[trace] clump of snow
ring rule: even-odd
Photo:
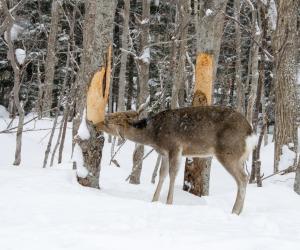
[[[17,48],[15,51],[15,53],[17,61],[20,65],[24,64],[26,57],[26,51],[20,48]]]
[[[87,129],[86,118],[86,110],[84,110],[83,115],[80,126],[79,127],[77,135],[78,136],[83,140],[88,140],[90,138],[90,134],[88,128]]]
[[[158,0],[154,0],[154,4],[155,6],[159,6],[160,1]]]
[[[214,12],[210,9],[208,9],[205,11],[205,15],[208,16],[212,15],[213,13]]]
[[[17,24],[13,24],[12,28],[11,29],[10,35],[11,39],[12,42],[18,39],[18,36],[21,35],[19,34],[23,32],[24,28]],[[8,42],[8,37],[7,33],[9,32],[5,31],[4,36],[5,41]]]
[[[77,169],[76,168],[77,176],[82,178],[86,178],[89,172],[88,171],[84,165],[84,163],[83,154],[81,149],[79,145],[77,143],[74,148],[73,158],[73,161],[76,161],[76,165]]]
[[[8,118],[9,117],[9,113],[7,111],[4,106],[0,105],[0,118]]]
[[[255,35],[259,36],[261,33],[261,31],[259,27],[257,21],[255,25],[256,31]]]
[[[150,47],[149,49],[148,47],[144,49],[143,54],[138,58],[141,60],[145,63],[148,64],[150,63]]]
[[[147,18],[143,20],[142,19],[141,24],[145,24],[149,23],[149,19]]]
[[[282,149],[282,153],[280,157],[279,166],[279,170],[283,170],[293,165],[294,164],[295,156],[296,158],[296,153],[289,149],[287,145],[283,145]]]

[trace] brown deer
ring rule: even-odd
[[[169,188],[167,199],[167,204],[172,204],[173,200],[174,185],[182,156],[204,157],[211,156],[215,156],[236,181],[238,189],[236,199],[232,211],[233,213],[240,214],[243,207],[248,177],[243,168],[243,164],[256,143],[256,138],[250,125],[243,115],[228,107],[212,106],[199,106],[163,111],[151,117],[145,119],[137,120],[138,113],[133,111],[127,112],[122,112],[106,115],[105,120],[96,125],[97,129],[116,136],[120,136],[138,143],[151,146],[163,157],[158,184],[152,200],[157,201],[159,197],[163,183],[168,171],[170,179]]]

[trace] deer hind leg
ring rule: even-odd
[[[177,149],[170,152],[169,153],[169,175],[170,179],[169,188],[167,199],[167,204],[171,204],[173,203],[173,199],[175,180],[178,173],[179,168],[182,154],[182,150],[181,149]]]
[[[228,157],[228,156],[225,157],[219,156],[218,159],[223,165],[225,168],[232,176],[235,180],[238,188],[235,202],[232,211],[232,213],[239,215],[242,211],[244,203],[246,191],[247,181],[248,183],[248,177],[243,168],[243,162],[241,159],[237,160],[233,160]]]
[[[162,161],[159,174],[159,179],[158,186],[157,184],[156,190],[153,197],[152,202],[158,201],[159,199],[160,194],[163,184],[164,181],[168,171],[169,167],[168,161],[168,157],[166,156],[162,156]]]

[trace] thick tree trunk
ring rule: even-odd
[[[85,122],[89,133],[89,138],[80,138],[80,134],[77,138],[78,145],[80,146],[83,158],[83,166],[79,166],[87,170],[85,175],[79,174],[78,179],[79,183],[86,186],[97,188],[99,188],[100,165],[102,154],[102,149],[104,142],[104,138],[102,134],[96,131],[93,125],[89,121],[81,121],[84,119],[83,112],[86,106],[87,92],[92,75],[97,71],[104,73],[101,84],[105,93],[106,102],[108,96],[109,86],[105,85],[110,81],[110,62],[107,62],[106,58],[109,46],[112,40],[113,23],[116,3],[116,1],[92,0],[94,1],[87,1],[85,4],[86,9],[83,33],[83,49],[80,70],[77,76],[76,82],[77,86],[76,103],[76,117],[73,122],[73,135],[77,134],[78,129],[81,122]],[[104,110],[101,110],[101,116],[104,116]],[[105,103],[102,103],[102,108],[105,109]]]
[[[276,30],[273,38],[273,42],[275,59],[275,124],[275,145],[274,168],[274,172],[278,172],[280,157],[283,153],[282,150],[283,146],[287,146],[291,151],[297,152],[297,141],[296,112],[295,108],[296,106],[295,85],[296,79],[296,61],[297,27],[297,14],[299,3],[295,0],[279,0],[277,6],[278,17]],[[280,166],[286,168],[291,166]]]
[[[193,105],[208,105],[212,104],[212,99],[213,81],[215,78],[222,35],[224,17],[222,13],[225,9],[227,2],[226,0],[210,1],[203,0],[194,4],[199,4],[196,8],[198,11],[196,17],[197,47],[196,76],[196,82],[194,92],[195,92],[193,101]],[[197,159],[194,163],[194,158],[190,163],[187,159],[184,177],[184,185],[183,189],[200,196],[209,194],[209,186],[210,172],[211,158],[205,159]]]

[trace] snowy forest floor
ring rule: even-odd
[[[26,125],[25,129],[37,129],[23,133],[22,164],[18,168],[12,165],[15,147],[15,134],[0,134],[0,250],[80,250],[141,249],[145,250],[164,249],[209,249],[254,250],[298,249],[300,244],[300,197],[293,192],[293,184],[294,174],[273,177],[263,182],[263,188],[258,188],[254,185],[248,185],[244,211],[240,216],[232,215],[231,211],[234,201],[236,189],[234,181],[217,161],[213,160],[209,197],[197,197],[182,191],[183,173],[183,165],[177,180],[174,201],[174,205],[165,205],[167,189],[167,179],[159,203],[150,203],[155,187],[150,181],[156,158],[156,153],[151,154],[144,163],[140,185],[131,185],[125,181],[131,170],[131,160],[134,144],[128,141],[116,157],[122,168],[109,165],[110,155],[110,144],[105,143],[100,182],[101,190],[86,188],[77,184],[75,172],[72,168],[71,155],[71,123],[69,126],[62,164],[42,169],[42,163],[49,136],[50,130],[38,130],[52,127],[52,122],[49,118]],[[272,173],[273,155],[273,143],[262,148],[262,172],[266,175]],[[0,131],[6,128],[9,121],[2,109],[0,116]],[[25,118],[30,119],[32,114]]]

